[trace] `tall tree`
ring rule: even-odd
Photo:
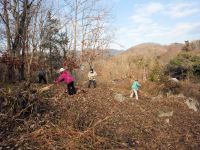
[[[53,65],[57,63],[58,61],[59,60],[55,58],[57,57],[55,56],[60,57],[60,53],[58,47],[58,42],[60,26],[60,22],[57,18],[53,18],[52,15],[51,11],[48,11],[47,15],[47,19],[46,24],[44,27],[44,34],[42,38],[41,47],[48,50],[49,56],[50,73],[50,74],[52,78],[53,72]]]
[[[27,40],[28,34],[28,29],[31,18],[32,18],[31,11],[34,1],[35,0],[27,0],[21,1],[17,0],[13,0],[7,1],[9,0],[2,0],[4,1],[0,4],[3,6],[3,13],[0,13],[0,15],[3,21],[5,26],[6,32],[7,50],[10,56],[14,59],[14,57],[19,57],[20,59],[20,66],[18,66],[19,74],[19,79],[24,81],[25,77],[25,71],[24,73],[25,67],[25,51],[27,47],[27,43],[28,39]],[[12,63],[8,66],[8,74],[9,80],[13,80],[14,79],[13,74],[14,76],[14,64],[13,66]]]
[[[68,17],[71,23],[72,24],[68,24],[69,28],[71,30],[70,34],[71,33],[69,41],[69,42],[74,44],[72,50],[78,49],[82,51],[90,49],[96,50],[101,48],[101,49],[106,47],[109,40],[107,35],[111,33],[110,32],[106,32],[107,30],[107,23],[109,15],[108,10],[103,7],[102,6],[102,0],[97,0],[99,1],[93,0],[74,0],[76,1],[65,0],[69,10],[70,10],[67,14]],[[71,25],[72,27],[69,26]]]

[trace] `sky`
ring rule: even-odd
[[[169,44],[177,42],[180,43],[184,43],[185,40],[195,40],[200,39],[200,0],[107,0],[108,5],[112,8],[111,11],[113,18],[114,18],[112,24],[114,30],[115,36],[114,42],[111,44],[111,48],[116,49],[127,49],[138,44],[150,42],[162,44]]]

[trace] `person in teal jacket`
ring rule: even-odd
[[[135,94],[136,98],[137,101],[138,99],[138,91],[141,85],[139,83],[137,79],[135,80],[134,81],[131,88],[132,90],[131,89],[131,93],[130,97],[133,97],[133,92]]]

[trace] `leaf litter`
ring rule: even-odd
[[[119,102],[115,100],[115,96],[118,91],[112,90],[108,87],[104,86],[93,89],[80,89],[77,95],[69,96],[64,92],[66,87],[59,85],[44,85],[24,83],[15,87],[3,88],[0,89],[0,98],[1,102],[0,107],[0,149],[16,149],[20,150],[27,149],[46,149],[53,150],[57,149],[76,150],[92,150],[111,149],[115,150],[142,149],[198,149],[200,146],[200,115],[199,111],[194,112],[185,105],[185,97],[161,97],[154,99],[143,95],[139,101],[132,99],[127,96],[123,102]],[[159,117],[160,112],[166,113],[173,111],[173,115],[166,115]]]

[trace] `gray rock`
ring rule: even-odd
[[[196,111],[197,111],[199,106],[199,102],[197,100],[190,98],[188,99],[187,99],[185,103],[187,104],[188,108],[193,110]]]
[[[165,123],[168,124],[169,124],[169,118],[167,118],[166,120],[165,118]]]
[[[159,117],[169,117],[173,116],[173,111],[169,112],[165,112],[167,113],[163,112],[160,112],[158,116]]]
[[[29,128],[34,129],[35,128],[35,124],[33,124],[29,126],[31,127]]]
[[[170,80],[178,83],[180,81],[178,79],[174,78],[170,78]]]
[[[184,98],[186,97],[182,94],[180,94],[176,97],[180,98]]]
[[[120,102],[123,102],[126,98],[121,94],[117,94],[119,93],[115,94],[114,99]]]

